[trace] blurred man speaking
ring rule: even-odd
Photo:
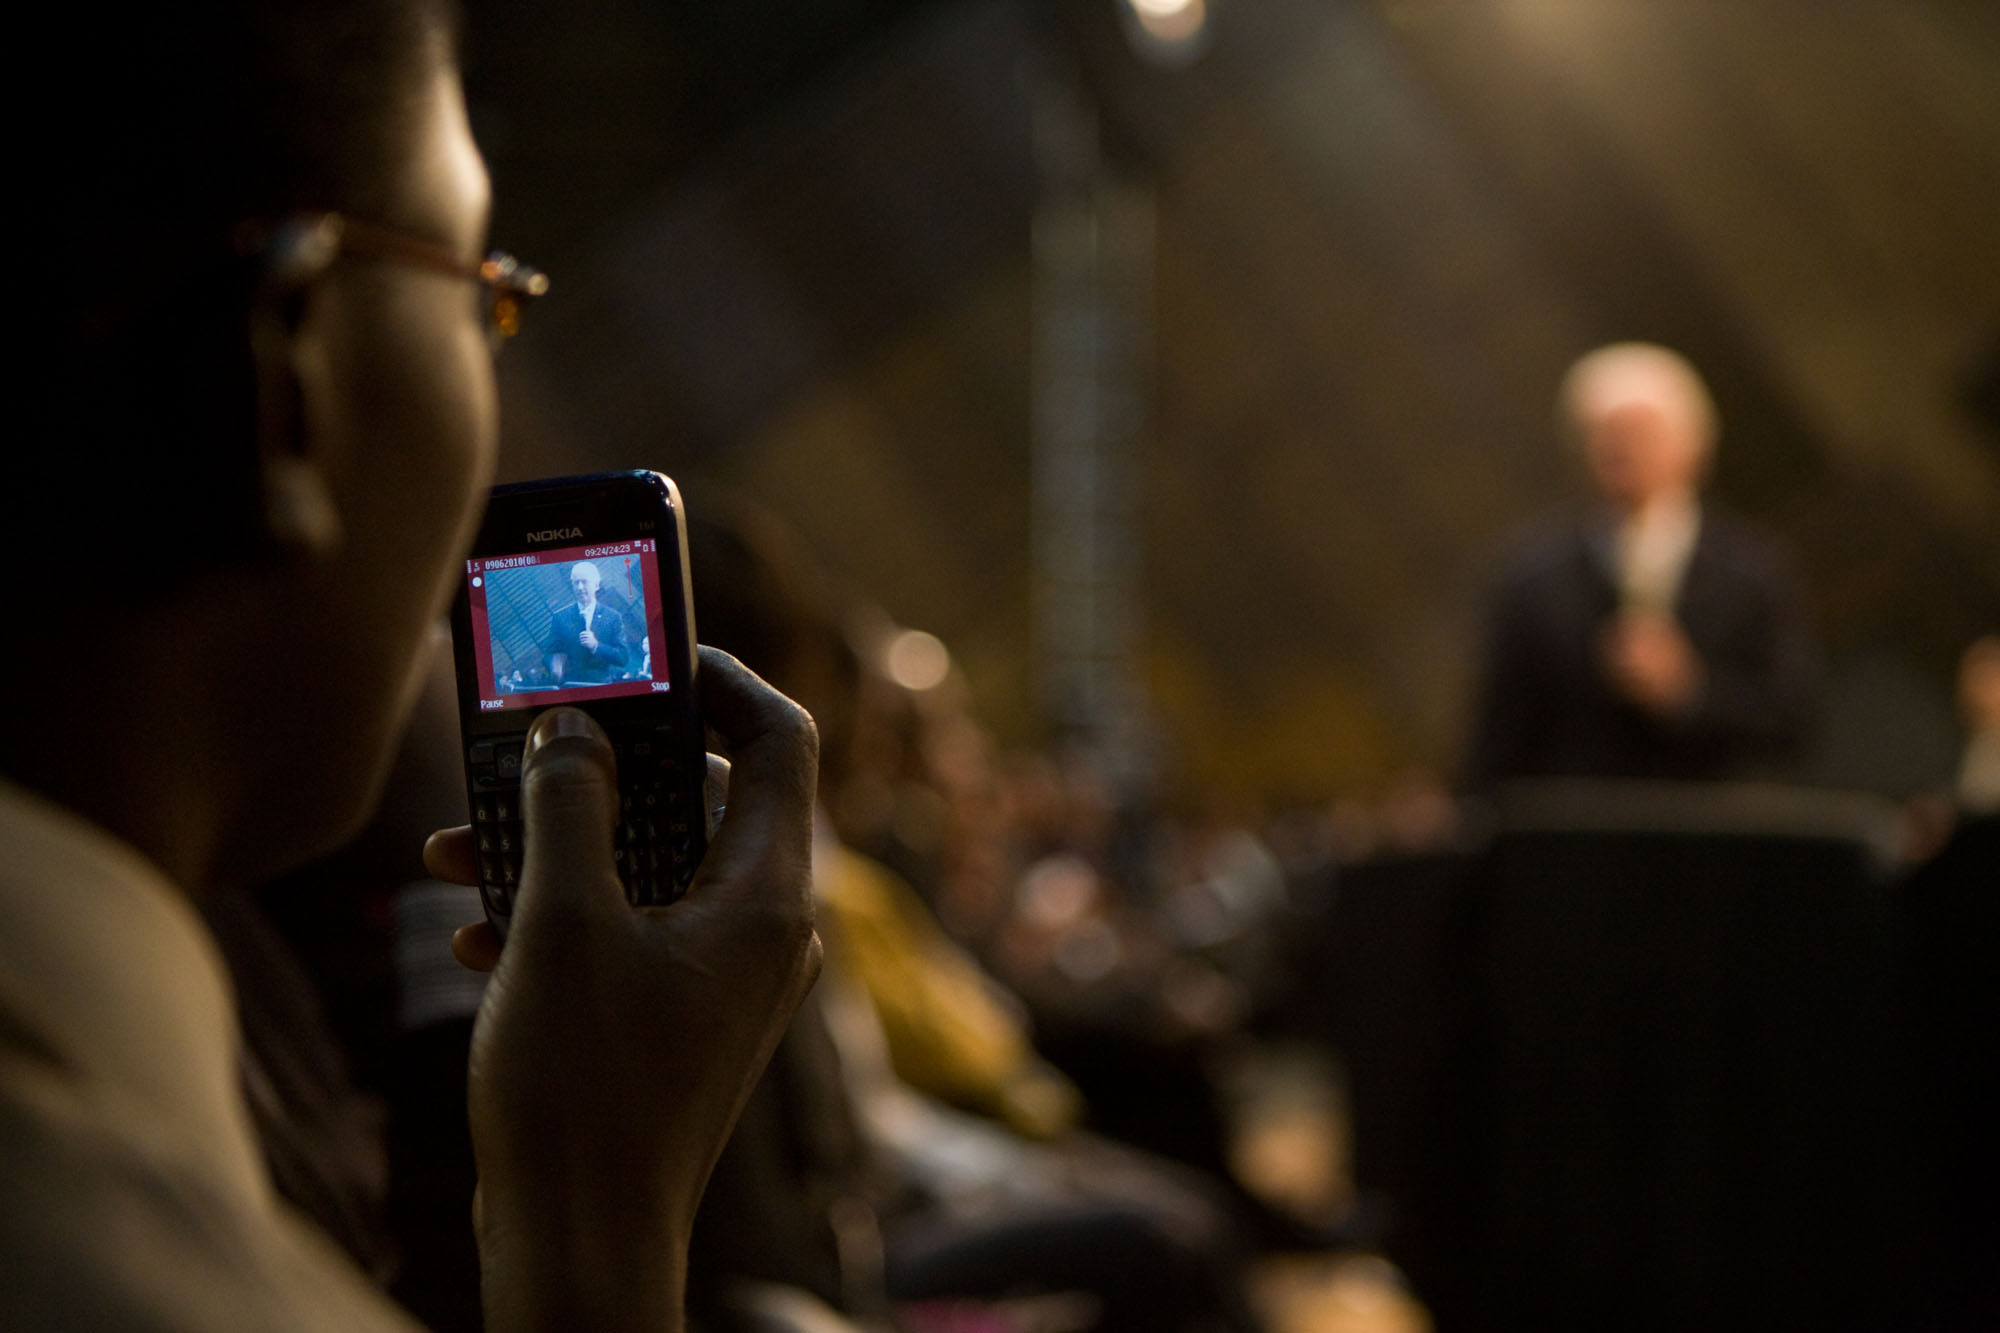
[[[1622,342],[1593,351],[1570,368],[1559,394],[1559,411],[1581,452],[1599,501],[1593,511],[1528,545],[1501,581],[1486,646],[1475,733],[1464,779],[1475,791],[1510,778],[1560,776],[1707,779],[1741,776],[1784,761],[1804,739],[1815,711],[1816,661],[1802,594],[1783,556],[1769,537],[1701,503],[1700,490],[1719,434],[1714,406],[1702,379],[1679,354],[1655,345]]]

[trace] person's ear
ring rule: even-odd
[[[344,542],[344,527],[327,470],[326,442],[317,432],[309,395],[324,388],[309,363],[305,333],[316,286],[339,251],[338,221],[328,218],[289,223],[275,230],[267,242],[265,274],[249,310],[249,348],[255,394],[255,461],[257,473],[257,522],[263,546],[283,560],[318,560],[333,554]]]

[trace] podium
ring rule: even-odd
[[[1906,943],[1892,862],[1895,810],[1871,799],[1761,787],[1549,783],[1504,792],[1489,836],[1454,855],[1365,865],[1343,874],[1332,916],[1332,1041],[1347,1061],[1355,1120],[1357,1182],[1390,1204],[1389,1244],[1445,1330],[1896,1329],[1927,1243],[1919,1099],[1904,981]]]

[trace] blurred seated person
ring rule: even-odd
[[[1035,1053],[1020,1004],[945,932],[924,900],[894,871],[844,844],[824,806],[816,821],[813,875],[824,935],[848,975],[870,997],[896,1076],[931,1097],[997,1120],[1032,1138],[1048,1138],[1075,1125],[1081,1109],[1074,1086]],[[696,623],[703,641],[734,651],[789,687],[813,713],[823,735],[822,793],[838,792],[853,770],[856,749],[872,720],[863,715],[881,695],[830,608],[836,596],[782,524],[746,507],[711,502],[689,518],[690,559],[695,576]]]
[[[841,845],[828,820],[822,819],[815,851],[815,893],[845,965],[866,992],[881,1024],[891,1064],[900,1078],[942,1101],[995,1119],[1031,1138],[1047,1138],[1076,1125],[1081,1109],[1078,1093],[1068,1080],[1035,1053],[1017,1004],[942,929],[915,891],[884,866]]]
[[[1935,1168],[1944,1228],[1932,1248],[1935,1302],[1950,1314],[1924,1327],[1977,1330],[2000,1327],[2000,1218],[1992,1204],[2000,1194],[2000,1140],[1992,1130],[2000,1121],[2000,1061],[1993,1036],[2000,1027],[2000,839],[2000,636],[1986,635],[1969,646],[1959,661],[1959,703],[1970,733],[1955,792],[1958,818],[1937,851],[1912,872],[1903,895],[1912,948],[1910,971],[1920,1056],[1932,1119],[1920,1146]]]
[[[895,1183],[886,1192],[846,1181],[846,1227],[865,1214],[884,1294],[891,1302],[994,1301],[1030,1293],[1087,1293],[1097,1308],[1087,1327],[1101,1333],[1255,1329],[1240,1290],[1235,1220],[1213,1181],[1075,1129],[1083,1105],[1072,1083],[1037,1054],[1019,1004],[946,934],[919,895],[891,870],[846,846],[822,809],[814,842],[814,886],[826,948],[826,977],[759,1094],[784,1085],[795,1142],[823,1141],[831,1124],[850,1122],[862,1153]],[[868,671],[835,612],[839,599],[789,531],[765,515],[721,503],[711,494],[689,517],[690,560],[701,638],[738,654],[810,708],[823,735],[824,791],[839,791],[867,729]],[[791,1191],[767,1190],[758,1212],[764,1228],[826,1189],[807,1178]],[[840,1082],[834,1096],[805,1076],[808,1022],[823,1017],[829,1049],[818,1062]],[[749,1149],[739,1134],[718,1175],[738,1198]],[[852,1206],[870,1193],[876,1202],[865,1212]]]
[[[1970,734],[1956,781],[1956,798],[1961,810],[1973,815],[2000,815],[2000,635],[1985,635],[1969,646],[1961,658],[1958,686],[1960,709]]]
[[[254,1138],[239,1079],[236,998],[196,904],[268,879],[345,841],[373,805],[414,694],[421,655],[459,577],[494,466],[498,425],[490,348],[520,296],[482,267],[489,181],[467,125],[448,7],[425,0],[218,0],[218,4],[124,11],[113,24],[73,6],[35,10],[28,33],[67,112],[35,117],[14,182],[25,209],[29,325],[12,380],[24,436],[0,461],[0,486],[20,510],[0,538],[8,562],[62,560],[91,588],[124,672],[118,687],[42,670],[25,628],[10,630],[0,683],[17,700],[0,748],[0,1328],[399,1330],[412,1325],[329,1240],[280,1199]],[[461,961],[496,974],[478,1013],[464,1109],[479,1173],[478,1237],[486,1329],[681,1330],[691,1222],[705,1182],[751,1086],[818,970],[808,878],[816,745],[809,719],[723,654],[703,662],[708,720],[735,761],[728,810],[682,911],[633,913],[615,876],[615,758],[601,729],[577,709],[550,708],[529,727],[520,783],[525,863],[506,947],[482,921],[453,938]],[[432,836],[424,856],[436,878],[471,883],[477,858],[462,826]],[[36,585],[20,592],[19,627],[43,625],[74,593]],[[76,525],[80,487],[91,494],[87,532]]]
[[[1502,575],[1492,610],[1464,784],[1475,792],[1517,777],[1589,777],[1706,780],[1750,776],[1783,764],[1805,741],[1817,708],[1817,658],[1803,593],[1788,560],[1768,535],[1702,501],[1701,488],[1717,443],[1718,425],[1709,390],[1686,359],[1658,345],[1623,342],[1595,350],[1573,365],[1560,388],[1559,412],[1584,457],[1597,503],[1528,544]]]
[[[632,657],[622,613],[599,600],[601,575],[595,564],[586,560],[571,567],[570,581],[576,597],[575,603],[554,613],[542,650],[550,674],[560,684],[601,683],[615,679]]]

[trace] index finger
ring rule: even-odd
[[[758,892],[777,871],[778,883],[796,883],[809,893],[812,823],[818,764],[818,733],[808,713],[726,653],[704,646],[700,650],[704,712],[731,759],[728,811],[705,856],[695,888],[702,893]]]

